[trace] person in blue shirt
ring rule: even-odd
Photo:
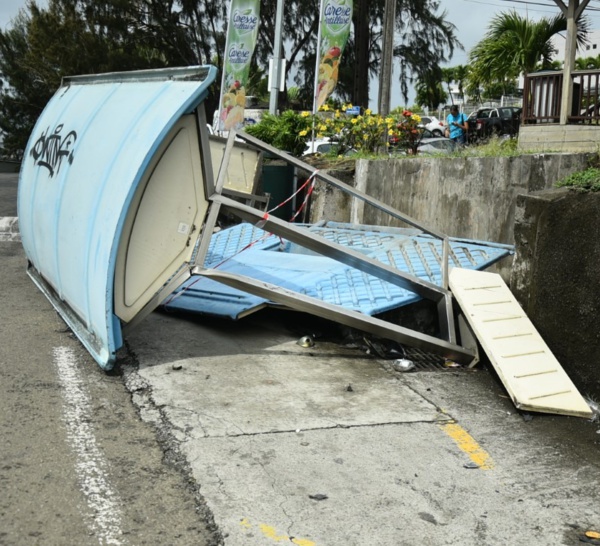
[[[459,113],[457,105],[451,105],[450,114],[446,117],[447,131],[447,136],[456,143],[465,146],[468,127],[467,119],[464,113]]]

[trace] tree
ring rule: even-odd
[[[600,66],[600,56],[595,57],[576,58],[575,62],[575,70],[597,70]]]
[[[17,159],[22,155],[29,135],[38,116],[65,76],[72,75],[209,63],[214,57],[218,60],[224,48],[224,34],[218,22],[224,19],[224,3],[212,0],[49,0],[48,9],[41,9],[32,1],[21,12],[10,29],[0,32],[0,72],[7,84],[0,89],[0,130],[4,133],[3,154]],[[214,89],[207,100],[209,107],[216,108],[218,94]]]
[[[454,80],[457,84],[458,89],[459,93],[462,98],[463,104],[465,101],[465,85],[469,75],[469,70],[467,66],[463,65],[458,65],[453,68],[453,72]]]
[[[451,67],[441,69],[442,77],[443,82],[447,85],[448,94],[451,99],[451,103],[454,104],[454,100],[451,88],[451,84],[455,81],[455,69]]]
[[[470,51],[471,85],[475,83],[492,85],[499,82],[516,80],[520,75],[534,71],[539,62],[543,70],[550,67],[554,50],[550,39],[559,32],[566,30],[566,19],[562,13],[552,18],[542,18],[536,22],[521,16],[515,11],[501,13],[494,17],[484,38]],[[578,22],[578,44],[586,43],[587,27],[587,20],[583,19]]]
[[[218,0],[48,0],[48,9],[41,9],[31,0],[11,29],[0,32],[0,70],[6,83],[0,90],[0,129],[5,135],[5,153],[16,155],[23,152],[29,132],[46,103],[58,87],[63,76],[69,75],[211,63],[222,68],[228,3]],[[440,77],[439,64],[445,62],[459,44],[452,25],[445,20],[445,13],[438,14],[439,0],[397,0],[395,57],[401,61],[398,82],[406,100],[409,84],[420,78]],[[369,80],[378,72],[381,55],[381,28],[384,0],[355,0],[353,17],[355,34],[349,41],[342,59],[336,93],[339,98],[367,107],[369,100]],[[285,0],[284,31],[288,75],[292,71],[300,91],[295,97],[296,105],[307,108],[312,102],[320,0]],[[258,43],[252,60],[257,71],[266,69],[268,57],[272,55],[276,3],[270,0],[261,0],[261,20]],[[207,115],[217,108],[219,79],[207,98]],[[262,76],[255,78],[255,89],[260,90]]]
[[[445,104],[448,96],[444,90],[439,79],[432,75],[429,77],[425,76],[425,78],[418,80],[415,87],[416,95],[416,103],[421,106],[426,107],[429,111],[436,110],[440,105]]]
[[[413,83],[419,79],[423,80],[434,74],[441,79],[440,64],[449,61],[455,49],[462,47],[455,34],[455,26],[445,20],[446,12],[438,13],[440,3],[436,0],[396,0],[396,40],[393,56],[399,61],[400,68],[397,81],[405,101],[407,100],[409,84]],[[357,41],[354,45],[355,80],[363,84],[355,86],[355,93],[353,97],[353,103],[366,107],[369,101],[368,84],[370,76],[379,73],[381,58],[381,45],[385,0],[355,0],[354,25]],[[368,60],[364,53],[365,47],[369,53]],[[364,17],[365,12],[369,14],[368,19]],[[359,35],[364,37],[358,42]]]

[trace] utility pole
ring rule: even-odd
[[[396,0],[386,0],[385,5],[382,53],[382,61],[381,72],[379,82],[378,109],[378,113],[382,116],[387,116],[390,111],[391,84],[393,68],[394,29],[395,25]]]
[[[279,93],[282,65],[281,53],[282,49],[282,40],[283,0],[277,0],[274,44],[273,69],[271,76],[270,104],[269,109],[270,114],[275,115],[277,112]]]
[[[571,76],[575,62],[577,43],[577,22],[590,0],[573,0],[569,0],[566,6],[562,0],[554,0],[561,10],[567,20],[567,28],[562,90],[561,100],[560,121],[560,125],[566,125],[571,112],[573,96],[573,84]]]

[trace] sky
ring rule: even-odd
[[[456,26],[456,34],[464,47],[464,51],[456,51],[448,66],[467,64],[468,52],[474,45],[484,37],[489,21],[497,13],[514,9],[521,15],[529,15],[533,20],[542,17],[552,17],[558,13],[558,7],[550,0],[533,0],[529,3],[525,0],[441,0],[441,9],[447,12],[446,19]],[[0,28],[5,30],[20,9],[26,5],[26,0],[0,0]],[[591,29],[600,29],[600,11],[596,11],[585,10],[591,21]],[[392,91],[392,107],[404,105],[397,88]],[[370,94],[375,104],[377,100],[377,87],[372,84]],[[592,0],[591,4],[600,7],[599,2]],[[46,0],[38,0],[38,4],[45,5]],[[538,4],[553,4],[548,6],[543,6]],[[412,99],[409,95],[409,104]]]

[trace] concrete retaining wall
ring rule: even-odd
[[[557,151],[573,153],[585,151],[598,152],[600,145],[600,125],[584,125],[580,124],[570,125],[563,125],[546,123],[529,125],[522,124],[519,131],[518,145],[520,150],[527,151]]]
[[[448,235],[517,245],[514,260],[506,260],[496,269],[505,279],[528,315],[574,382],[584,393],[600,398],[600,329],[597,323],[600,311],[600,194],[582,194],[564,189],[550,189],[561,177],[587,167],[590,154],[545,154],[506,158],[420,158],[400,160],[357,161],[354,184],[356,188]],[[381,212],[336,190],[319,186],[312,209],[312,222],[323,218],[371,224],[398,225]],[[342,177],[346,183],[354,183],[347,167]]]
[[[373,160],[360,160],[356,161],[355,187],[432,228],[452,236],[509,244],[514,244],[513,227],[517,195],[552,187],[563,176],[587,167],[590,154],[539,154],[515,157],[457,158],[426,158]],[[359,200],[336,196],[337,190],[325,189],[321,186],[317,192],[313,203],[311,221],[317,221],[323,218],[333,219],[326,211],[333,212],[335,220],[378,225],[402,225],[396,220]],[[507,279],[510,275],[510,263],[506,260],[496,270]],[[335,202],[333,207],[327,205]]]
[[[600,399],[600,329],[598,322],[600,311],[600,193],[581,193],[566,189],[555,189],[519,196],[516,203],[515,234],[516,251],[511,278],[511,290],[548,345],[574,382],[585,393]]]

